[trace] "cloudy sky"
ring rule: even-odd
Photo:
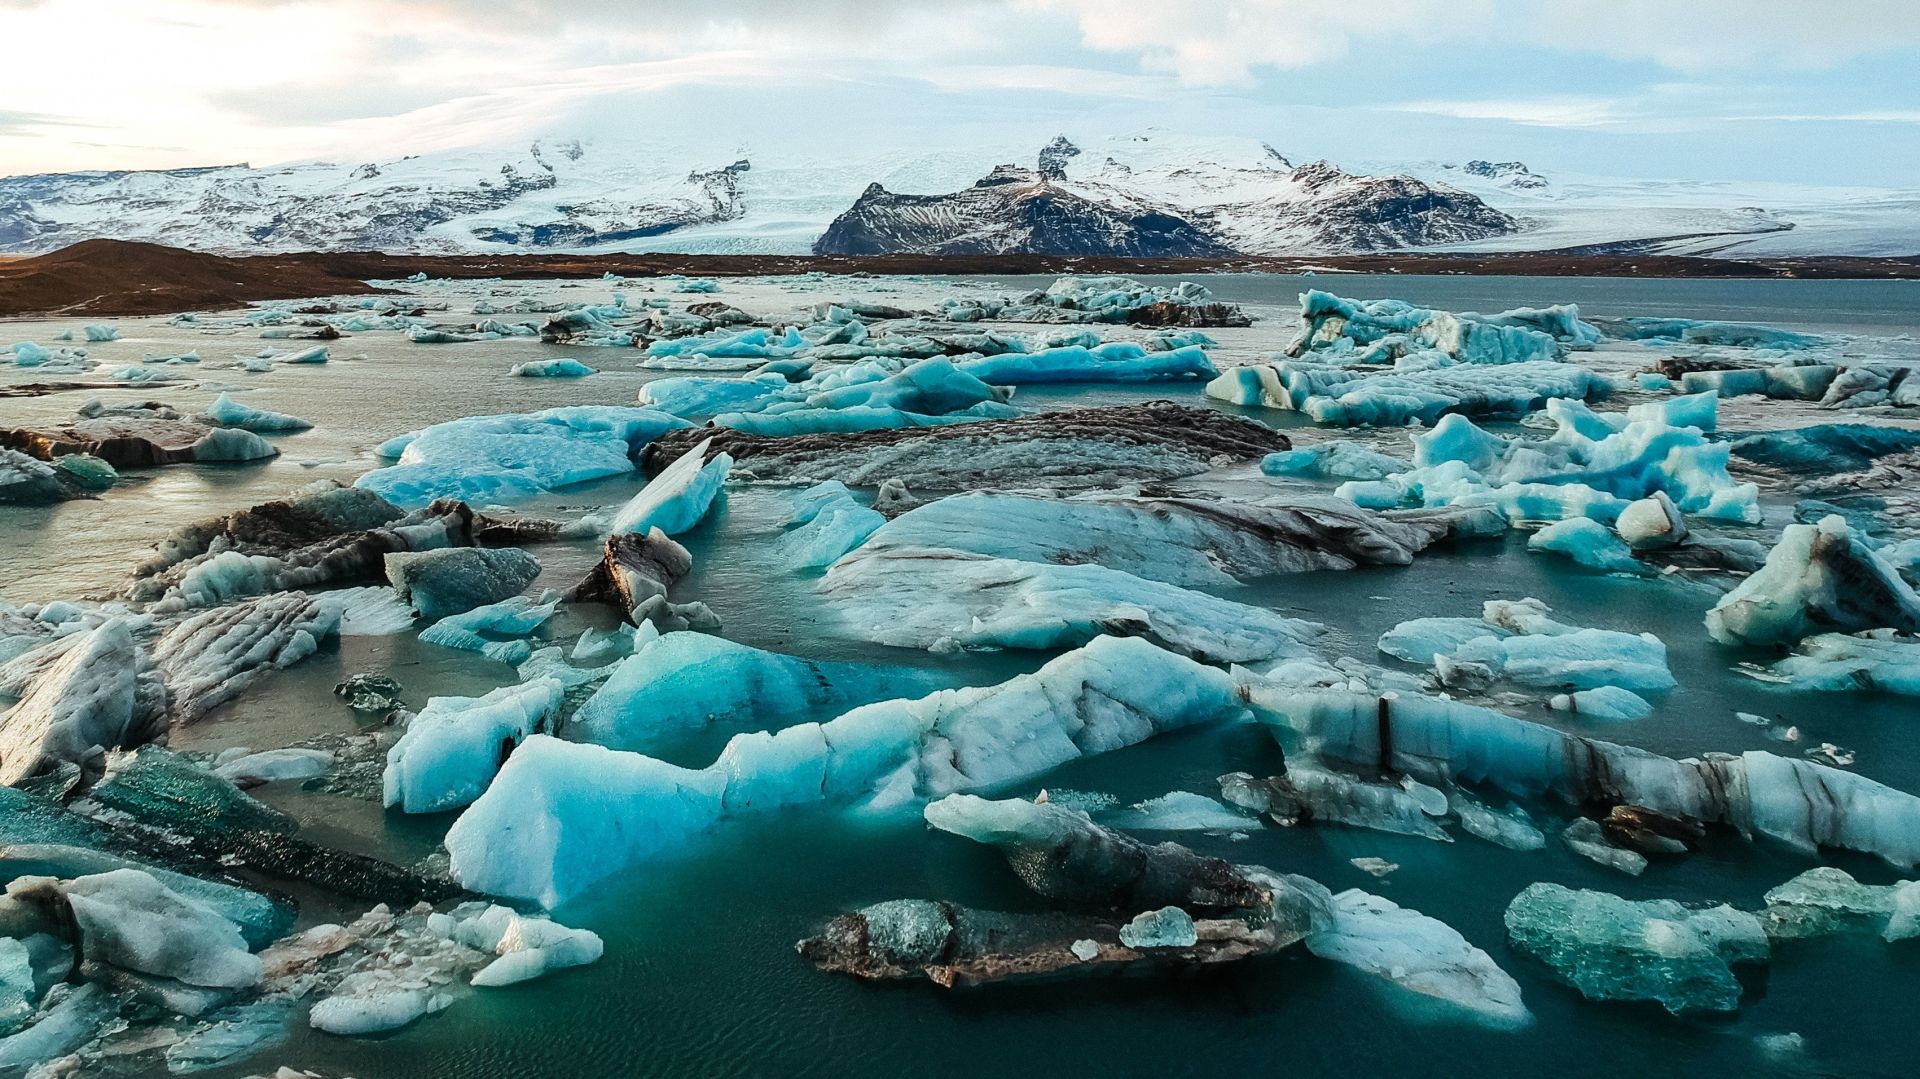
[[[723,150],[947,149],[1028,142],[1060,130],[1095,136],[1155,127],[1262,138],[1297,160],[1325,157],[1344,163],[1519,157],[1538,168],[1598,174],[1920,187],[1920,21],[1912,0],[1041,0],[0,0],[0,42],[11,43],[0,79],[0,174],[301,160],[374,160],[408,153],[603,132]]]

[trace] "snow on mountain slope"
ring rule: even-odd
[[[561,138],[376,161],[0,177],[0,252],[39,252],[98,235],[226,253],[359,249],[401,252],[623,251],[802,253],[826,242],[837,220],[852,213],[877,250],[1033,250],[1036,244],[1112,253],[1177,254],[1330,252],[1414,248],[1470,251],[1582,249],[1737,255],[1920,254],[1920,191],[1598,178],[1531,169],[1522,162],[1381,163],[1345,170],[1320,162],[1297,167],[1274,148],[1252,139],[1150,133],[1052,142],[1043,148],[975,145],[931,150],[767,154],[661,145],[638,134]],[[979,183],[997,163],[1021,166]]]

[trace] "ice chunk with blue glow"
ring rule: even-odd
[[[1450,654],[1468,642],[1487,636],[1504,637],[1511,631],[1490,625],[1482,619],[1459,617],[1429,617],[1400,623],[1382,635],[1377,642],[1379,651],[1403,660],[1430,666],[1438,656]]]
[[[992,400],[936,417],[887,407],[851,406],[830,409],[801,407],[790,410],[767,409],[757,412],[724,413],[713,417],[713,425],[731,428],[747,434],[775,437],[820,433],[849,433],[874,430],[950,425],[985,419],[1010,419],[1021,415],[1013,406]]]
[[[437,812],[469,804],[485,791],[505,758],[530,735],[547,730],[555,719],[566,691],[560,681],[548,678],[496,690],[478,698],[434,697],[408,724],[404,734],[389,750],[383,779],[384,803],[410,813]]]
[[[722,489],[733,463],[731,456],[722,451],[709,462],[705,456],[712,439],[704,439],[657,475],[614,516],[609,527],[612,532],[646,534],[655,528],[670,536],[690,531],[704,518]]]
[[[672,290],[677,293],[686,293],[705,294],[716,293],[720,291],[720,287],[718,283],[710,279],[700,279],[684,280],[677,283]]]
[[[285,432],[306,430],[314,426],[308,421],[291,415],[250,407],[233,400],[229,394],[223,392],[208,409],[208,419],[215,424],[258,432]]]
[[[557,610],[559,600],[539,605],[525,596],[513,596],[508,599],[447,616],[421,631],[418,637],[422,642],[481,654],[491,659],[513,665],[524,663],[531,653],[531,646],[523,638],[545,623]]]
[[[1548,701],[1549,708],[1592,719],[1615,720],[1637,720],[1651,714],[1654,706],[1631,690],[1614,685],[1606,685],[1556,695]]]
[[[1215,799],[1187,791],[1174,791],[1165,795],[1136,804],[1127,809],[1103,816],[1102,821],[1111,827],[1149,831],[1239,831],[1262,828],[1259,820],[1229,808]]]
[[[1599,327],[1607,336],[1624,340],[1669,340],[1686,344],[1771,349],[1805,349],[1819,347],[1827,342],[1822,337],[1758,325],[1679,318],[1634,317],[1630,318],[1599,320]]]
[[[1188,948],[1197,943],[1198,937],[1194,919],[1178,906],[1168,906],[1161,909],[1139,913],[1119,929],[1118,935],[1121,945],[1136,949],[1169,948]]]
[[[1072,346],[1029,353],[1009,353],[962,361],[958,369],[995,385],[1082,382],[1133,382],[1217,377],[1219,373],[1200,346],[1190,345],[1156,352],[1134,342],[1112,342],[1094,347]]]
[[[1896,636],[1885,630],[1853,635],[1825,632],[1800,641],[1795,653],[1766,667],[1767,678],[1790,683],[1794,689],[1818,691],[1855,691],[1920,696],[1920,639]]]
[[[1674,1014],[1737,1011],[1743,989],[1732,969],[1733,964],[1766,962],[1771,950],[1759,918],[1724,905],[1707,908],[1688,907],[1670,900],[1631,901],[1603,892],[1570,889],[1554,883],[1536,883],[1517,895],[1504,914],[1510,945],[1543,963],[1559,978],[1592,1000],[1654,1001]]]
[[[1444,923],[1378,896],[1351,889],[1333,897],[1333,925],[1305,938],[1306,947],[1317,956],[1354,967],[1383,978],[1402,989],[1461,1010],[1479,1022],[1505,1029],[1520,1028],[1532,1022],[1518,984],[1495,963],[1491,956]]]
[[[1602,523],[1585,517],[1575,517],[1556,522],[1536,532],[1529,540],[1528,549],[1563,555],[1580,565],[1606,572],[1645,576],[1652,572],[1651,567],[1634,556],[1631,548]]]
[[[1494,317],[1426,309],[1398,300],[1359,301],[1341,298],[1317,289],[1300,294],[1302,331],[1287,351],[1294,356],[1321,350],[1355,354],[1367,362],[1385,362],[1414,351],[1439,350],[1461,364],[1507,364],[1560,359],[1566,351],[1555,333],[1561,331],[1576,344],[1590,344],[1598,338],[1592,327],[1579,321],[1577,308],[1521,309]]]
[[[557,358],[544,360],[523,362],[512,366],[509,371],[510,375],[522,377],[549,378],[562,378],[583,377],[596,373],[594,369],[572,358]]]
[[[1842,517],[1833,514],[1814,524],[1788,525],[1762,568],[1740,582],[1706,614],[1708,635],[1724,644],[1791,644],[1818,631],[1891,629],[1907,633],[1920,632],[1920,597],[1883,558],[1856,536]]]
[[[1094,564],[1056,565],[991,557],[947,548],[860,548],[830,568],[818,588],[841,632],[873,643],[938,651],[991,648],[1045,649],[1075,646],[1109,632],[1149,635],[1178,652],[1217,661],[1241,662],[1301,655],[1322,628],[1258,608]]]
[[[690,419],[703,419],[727,413],[744,413],[755,412],[777,401],[786,400],[791,384],[778,373],[739,378],[689,376],[658,379],[643,386],[640,392],[640,403],[672,415]]]
[[[84,327],[85,340],[91,343],[103,343],[118,340],[120,332],[115,327],[100,325],[89,325]]]
[[[782,562],[796,569],[819,569],[830,565],[864,542],[887,522],[881,513],[856,501],[844,484],[830,479],[802,493],[802,509],[789,519],[788,530],[777,540],[777,550]]]
[[[1244,405],[1301,411],[1320,424],[1401,426],[1414,419],[1430,425],[1446,414],[1521,416],[1539,409],[1550,399],[1601,397],[1613,388],[1605,377],[1576,365],[1536,360],[1492,368],[1466,365],[1405,373],[1374,373],[1362,368],[1342,367],[1304,361],[1285,362],[1231,370],[1206,385],[1209,397]]]
[[[810,344],[797,327],[788,327],[784,334],[778,336],[768,328],[752,328],[740,330],[717,330],[708,334],[652,342],[647,348],[647,358],[641,366],[664,366],[651,361],[675,360],[691,358],[748,359],[772,359],[792,356],[808,348]]]
[[[665,431],[690,426],[685,420],[648,409],[605,406],[571,406],[530,413],[472,417],[450,421],[392,439],[380,447],[380,456],[397,459],[396,464],[363,474],[354,484],[381,494],[397,505],[419,507],[437,498],[450,497],[478,504],[526,499],[556,488],[634,471],[634,457],[646,444]]]
[[[633,654],[636,649],[638,628],[630,624],[620,623],[607,630],[592,628],[583,631],[569,656],[576,663],[589,665],[623,658]]]
[[[840,386],[819,375],[803,388],[810,391],[804,400],[805,407],[817,409],[865,408],[889,408],[920,414],[937,415],[959,410],[1005,397],[979,378],[943,357],[921,361],[894,374],[879,379],[855,381]]]
[[[1261,472],[1271,476],[1296,476],[1325,479],[1376,480],[1410,469],[1405,460],[1377,452],[1365,444],[1347,439],[1333,439],[1305,447],[1268,454],[1261,462]]]
[[[568,736],[623,749],[648,749],[681,734],[711,725],[743,726],[828,707],[850,707],[926,687],[926,677],[908,669],[809,660],[767,651],[699,632],[668,633],[641,644],[571,718]]]
[[[443,548],[435,550],[392,552],[385,555],[385,572],[398,594],[425,617],[437,620],[518,595],[539,575],[540,564],[534,556],[519,548]]]
[[[1005,786],[1030,779],[1074,759],[1131,745],[1169,730],[1245,718],[1246,711],[1230,676],[1134,638],[1102,637],[1008,683],[864,705],[828,722],[739,736],[704,770],[679,767],[642,755],[535,735],[510,757],[487,792],[456,822],[446,839],[456,880],[477,891],[557,905],[628,866],[681,852],[724,817],[811,803],[863,804],[873,811],[904,809],[956,792]]]

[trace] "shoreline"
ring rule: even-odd
[[[1397,253],[1358,255],[1236,257],[1221,259],[1130,259],[1040,255],[929,256],[908,254],[871,256],[636,254],[397,255],[374,252],[320,252],[227,256],[127,241],[89,240],[42,255],[0,259],[0,317],[48,314],[141,315],[240,305],[255,301],[381,292],[367,281],[399,279],[421,271],[435,278],[528,280],[596,277],[609,272],[625,277],[697,276],[726,277],[809,273],[958,276],[1004,276],[1078,273],[1128,275],[1245,273],[1601,277],[1815,280],[1852,279],[1920,279],[1920,256],[1897,258],[1834,257],[1721,259],[1686,256],[1569,254],[1552,252],[1461,254]]]

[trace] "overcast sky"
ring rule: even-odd
[[[1147,127],[1262,138],[1298,161],[1323,156],[1342,163],[1519,158],[1540,169],[1619,175],[1920,187],[1920,0],[877,0],[0,0],[0,174],[302,160],[376,160],[408,153],[610,131],[719,150],[953,149],[1050,133],[1118,134]]]

